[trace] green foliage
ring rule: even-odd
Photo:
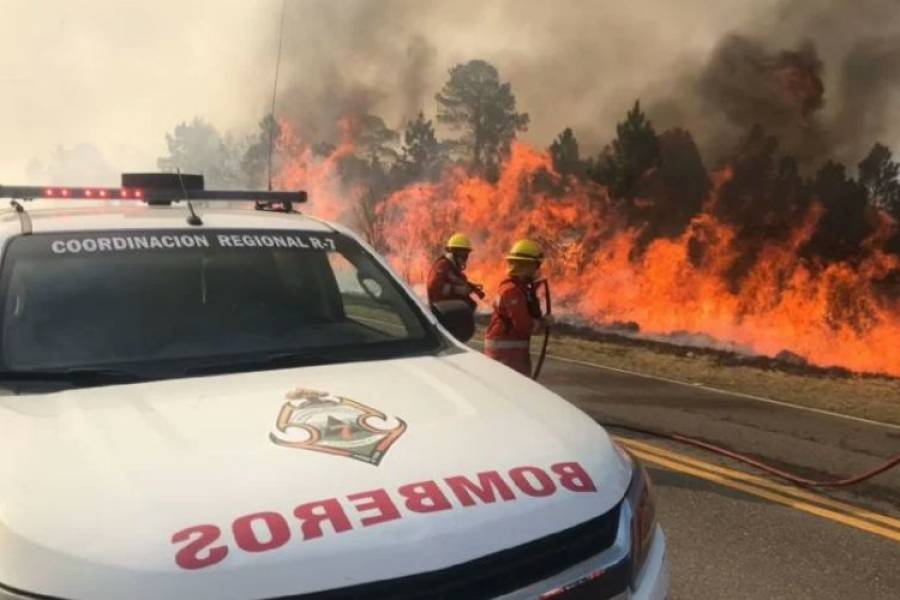
[[[257,135],[252,136],[241,160],[240,166],[246,180],[254,187],[263,187],[267,184],[270,144],[273,153],[277,150],[277,146],[282,134],[280,125],[272,115],[268,114],[259,122]],[[273,172],[277,166],[273,164]]]
[[[614,197],[630,199],[634,198],[639,180],[649,170],[660,165],[659,140],[652,125],[640,107],[640,102],[638,99],[628,113],[625,120],[617,125],[617,136],[613,143],[600,155],[594,177],[601,183],[607,186]]]
[[[398,171],[398,177],[405,182],[423,180],[434,180],[439,177],[446,161],[446,157],[443,146],[437,139],[432,121],[426,119],[421,111],[415,120],[407,123]]]
[[[558,174],[572,176],[580,178],[586,176],[588,169],[588,164],[581,160],[578,142],[571,128],[566,128],[563,132],[559,134],[548,149],[550,154],[554,169]]]
[[[452,130],[461,132],[462,136],[457,142],[473,172],[485,175],[495,173],[503,159],[508,154],[511,143],[517,132],[526,131],[529,121],[528,113],[516,113],[516,100],[509,83],[501,83],[497,69],[486,61],[473,60],[467,63],[454,66],[449,72],[449,78],[435,98],[438,105],[437,120]]]

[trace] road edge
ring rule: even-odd
[[[756,395],[713,387],[700,383],[693,383],[662,376],[654,375],[579,359],[575,359],[548,353],[547,358],[557,361],[639,377],[646,379],[655,380],[736,397],[803,411],[880,427],[900,432],[900,425],[832,411],[810,407]]]

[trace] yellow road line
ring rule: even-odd
[[[900,531],[879,526],[865,520],[824,508],[796,499],[785,496],[744,482],[732,480],[722,475],[676,462],[660,456],[632,448],[635,455],[644,460],[667,468],[671,470],[691,475],[708,481],[780,504],[842,524],[875,534],[895,541],[900,542]]]
[[[637,449],[686,464],[686,465],[720,474],[727,477],[771,490],[779,493],[815,503],[841,511],[853,516],[883,524],[896,529],[900,532],[900,520],[807,491],[803,489],[774,482],[770,480],[743,472],[698,460],[683,454],[643,442],[631,439],[616,436],[615,439],[633,449]]]

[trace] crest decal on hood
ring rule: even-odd
[[[358,402],[321,391],[301,388],[288,393],[277,419],[275,428],[270,434],[271,441],[278,445],[291,448],[304,449],[348,457],[377,466],[389,448],[406,431],[407,425],[402,419],[387,417],[384,413]]]

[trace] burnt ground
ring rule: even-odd
[[[707,356],[720,366],[737,366],[755,368],[767,371],[777,371],[794,375],[807,376],[850,378],[900,379],[887,374],[857,372],[838,366],[821,366],[812,364],[804,357],[785,349],[773,357],[749,353],[745,350],[722,348],[723,344],[712,338],[687,332],[676,332],[666,335],[652,335],[642,334],[637,323],[616,323],[601,327],[559,321],[553,327],[555,334],[591,341],[645,349],[661,354],[684,357]],[[478,314],[475,319],[480,326],[486,326],[490,317],[485,314]]]

